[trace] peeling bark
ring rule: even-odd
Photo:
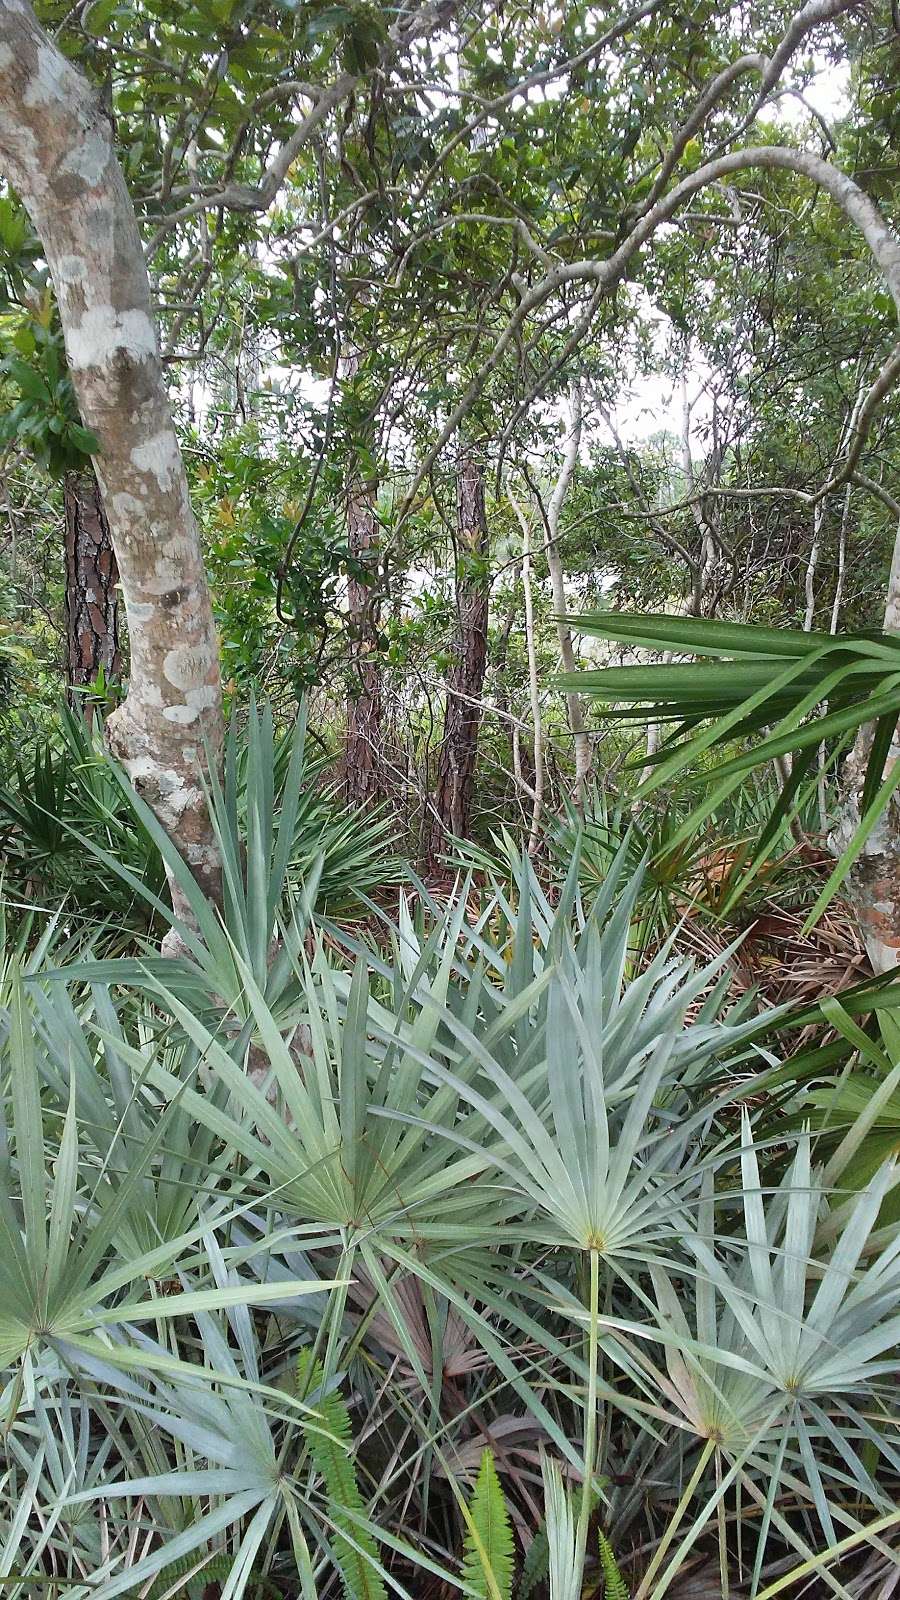
[[[113,148],[111,128],[91,88],[42,31],[25,0],[0,0],[0,164],[32,217],[54,283],[70,370],[84,424],[99,436],[101,449],[94,466],[118,564],[131,644],[128,696],[107,722],[109,745],[210,896],[218,897],[221,865],[200,779],[206,750],[217,763],[223,732],[218,650],[199,540],[165,388],[143,252],[133,209]],[[176,910],[187,909],[173,885]]]
[[[425,853],[428,861],[434,861],[446,844],[449,832],[461,838],[468,837],[473,799],[478,735],[487,653],[488,610],[487,535],[483,469],[468,450],[461,456],[457,476],[457,527],[458,549],[457,596],[458,629],[453,662],[447,675],[447,694],[443,735]]]
[[[118,628],[117,584],[119,575],[108,522],[93,472],[72,472],[66,474],[63,487],[65,526],[65,600],[67,624],[67,682],[73,689],[93,684],[101,670],[108,681],[118,679],[121,668]]]

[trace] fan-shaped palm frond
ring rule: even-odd
[[[577,689],[604,703],[607,715],[632,721],[663,723],[673,730],[652,759],[653,771],[639,791],[650,795],[695,768],[691,782],[704,784],[707,792],[676,831],[669,848],[690,839],[709,815],[761,765],[787,755],[793,756],[792,773],[749,856],[744,876],[733,888],[722,909],[732,905],[768,856],[786,815],[796,815],[820,781],[816,753],[826,740],[832,766],[863,728],[873,727],[861,796],[859,818],[810,917],[808,926],[832,899],[900,783],[900,763],[888,761],[900,714],[900,638],[880,633],[829,635],[684,617],[594,612],[576,619],[581,631],[649,651],[674,651],[702,658],[700,663],[666,663],[580,672],[560,679],[563,688]],[[736,742],[742,749],[712,766],[703,765],[708,752]]]

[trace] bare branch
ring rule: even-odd
[[[808,0],[795,16],[765,70],[757,98],[749,114],[732,138],[739,138],[750,127],[777,84],[792,55],[813,28],[850,10],[855,0]]]
[[[900,342],[894,347],[882,366],[874,381],[855,407],[850,423],[847,447],[843,462],[818,492],[816,498],[822,500],[853,476],[854,470],[863,450],[868,433],[875,415],[882,401],[900,378]]]

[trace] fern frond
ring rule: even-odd
[[[465,1583],[483,1600],[510,1600],[513,1575],[513,1537],[509,1515],[491,1451],[485,1448],[468,1512],[466,1535],[463,1552],[462,1576]]]
[[[546,1523],[542,1520],[526,1553],[517,1591],[517,1600],[527,1600],[536,1586],[547,1577],[549,1562],[549,1546]]]
[[[619,1569],[611,1546],[603,1532],[598,1531],[600,1558],[604,1579],[604,1600],[629,1600],[628,1590]]]
[[[297,1363],[297,1393],[310,1407],[311,1417],[323,1426],[327,1433],[314,1432],[301,1423],[311,1458],[325,1485],[331,1518],[338,1532],[333,1533],[330,1542],[341,1576],[346,1600],[387,1600],[386,1588],[377,1569],[378,1549],[372,1535],[355,1520],[366,1517],[366,1509],[359,1488],[351,1452],[353,1441],[349,1415],[346,1404],[338,1392],[320,1393],[324,1380],[324,1370],[320,1361],[312,1359],[310,1351],[301,1351]],[[311,1394],[317,1396],[311,1406],[307,1397]]]
[[[232,1571],[234,1557],[224,1553],[215,1555],[198,1567],[203,1560],[201,1552],[195,1550],[187,1555],[177,1558],[163,1568],[154,1581],[148,1593],[148,1600],[157,1600],[172,1590],[179,1579],[186,1579],[176,1593],[185,1595],[188,1600],[201,1600],[205,1590],[211,1584],[225,1582]]]

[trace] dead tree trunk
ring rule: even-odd
[[[141,241],[130,199],[113,148],[111,127],[90,87],[42,31],[25,0],[0,0],[0,162],[31,216],[52,275],[71,373],[83,421],[101,440],[94,466],[118,564],[129,629],[130,675],[127,697],[106,724],[110,746],[209,895],[218,896],[221,866],[200,778],[205,746],[216,763],[223,735],[218,650],[199,539],[165,387]],[[176,909],[187,910],[173,885]]]
[[[467,449],[461,456],[457,473],[457,555],[456,596],[458,624],[453,661],[447,675],[445,718],[425,858],[433,863],[446,844],[448,833],[465,839],[469,834],[474,787],[478,736],[487,654],[488,608],[487,530],[483,467]]]
[[[529,518],[510,489],[507,495],[522,529],[522,577],[524,604],[526,649],[528,665],[529,696],[533,733],[534,784],[530,788],[532,813],[527,854],[534,857],[539,847],[544,788],[543,724],[541,707],[537,657],[537,644],[535,627],[532,578],[531,529]],[[518,750],[517,727],[514,731],[514,752]],[[518,769],[515,775],[522,780]]]
[[[577,469],[582,429],[582,403],[580,386],[574,384],[571,391],[570,404],[570,426],[561,469],[549,501],[547,512],[548,535],[546,553],[555,613],[560,658],[565,673],[574,673],[578,667],[568,615],[564,567],[559,545],[561,513]],[[575,759],[575,778],[572,797],[575,809],[580,813],[584,807],[586,785],[592,762],[591,744],[586,728],[582,697],[575,691],[567,691],[566,702]]]
[[[715,539],[702,502],[698,497],[691,443],[691,415],[692,405],[688,398],[686,370],[689,360],[689,350],[686,350],[680,384],[682,416],[681,437],[681,462],[684,481],[685,497],[689,499],[699,538],[699,556],[693,570],[692,614],[700,617],[703,613],[704,601],[716,559]]]
[[[347,474],[347,533],[349,553],[370,580],[352,572],[348,580],[348,620],[350,628],[352,680],[347,701],[347,719],[342,765],[343,792],[348,803],[360,807],[381,801],[385,793],[382,715],[382,679],[378,654],[380,607],[374,582],[378,552],[378,529],[372,494],[362,480],[355,461]],[[339,383],[351,384],[359,367],[359,353],[351,346],[339,363]]]
[[[94,682],[101,671],[107,680],[117,680],[121,669],[117,597],[118,569],[107,519],[92,470],[66,473],[63,486],[65,526],[65,599],[67,626],[67,682],[71,689],[82,688]]]
[[[382,697],[381,674],[378,658],[378,609],[373,587],[356,575],[348,580],[348,613],[353,636],[352,655],[353,681],[348,698],[346,731],[343,764],[344,790],[348,803],[361,806],[379,801],[384,795],[384,766],[382,752]],[[363,486],[357,483],[351,486],[348,501],[348,546],[353,557],[370,568],[377,551],[377,529],[371,498]]]
[[[848,891],[873,968],[877,974],[893,970],[900,961],[900,793],[895,789],[881,816],[866,838],[864,847],[847,876]],[[870,727],[862,729],[846,765],[839,817],[831,842],[838,853],[846,848],[862,817],[862,797],[873,732]],[[883,626],[885,632],[900,634],[900,525],[894,545]],[[900,760],[900,730],[895,730],[894,739],[881,776],[888,778]]]

